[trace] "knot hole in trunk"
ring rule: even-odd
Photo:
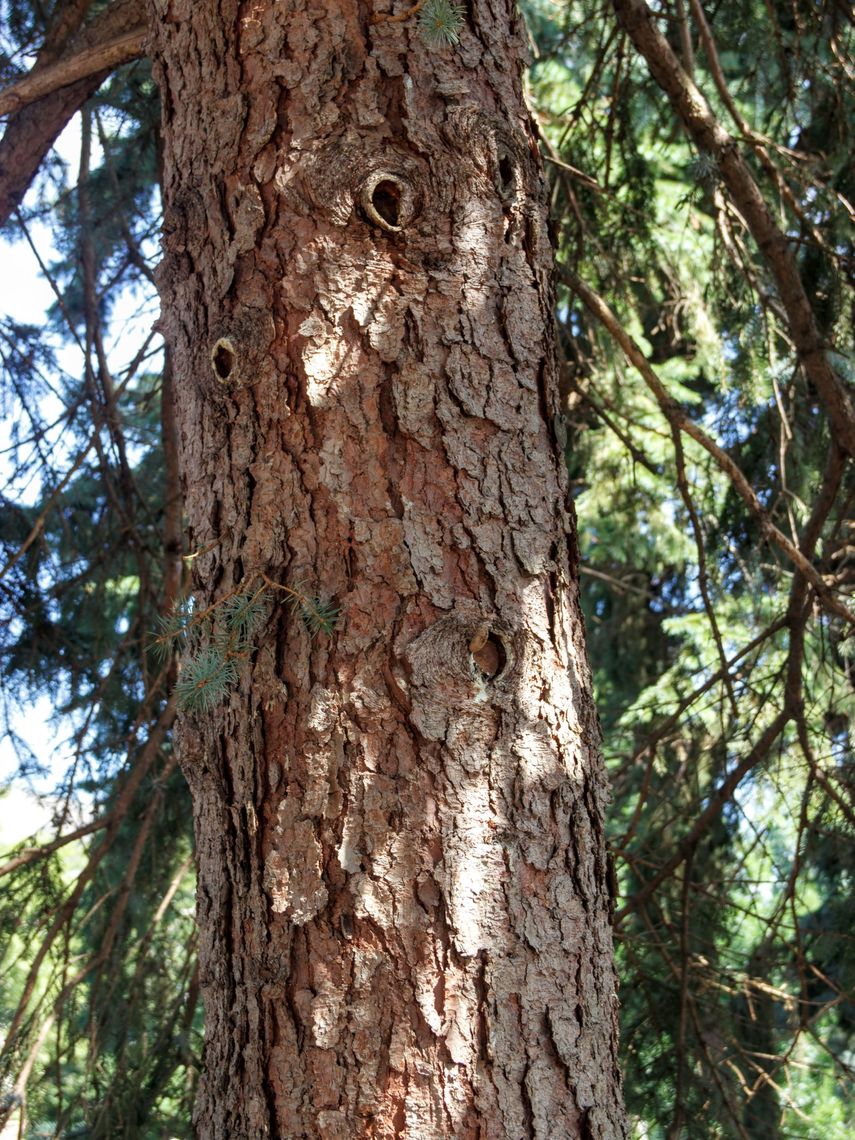
[[[211,351],[211,362],[215,377],[222,384],[233,383],[236,378],[235,372],[237,361],[237,353],[231,340],[226,337],[221,337],[216,342]]]
[[[435,691],[448,687],[459,688],[461,697],[470,701],[486,685],[491,686],[503,680],[511,673],[514,664],[513,635],[511,631],[485,618],[473,621],[471,617],[456,614],[443,617],[424,630],[406,649],[412,682]]]
[[[411,222],[416,212],[414,196],[410,183],[397,174],[382,170],[375,170],[363,183],[360,199],[363,212],[368,220],[373,224],[388,232],[399,233]]]

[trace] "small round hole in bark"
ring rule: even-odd
[[[363,186],[361,200],[362,207],[369,221],[390,232],[400,232],[412,214],[412,195],[405,183],[395,175],[388,172],[376,171],[366,181]]]
[[[493,632],[488,630],[485,634],[474,638],[470,645],[470,649],[474,663],[486,681],[495,681],[503,672],[507,664],[507,653],[501,639]]]
[[[237,358],[233,343],[227,338],[223,337],[216,342],[211,353],[212,368],[217,379],[222,383],[228,383],[232,378]]]

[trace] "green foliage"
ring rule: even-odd
[[[214,708],[238,681],[240,663],[252,653],[252,639],[265,623],[274,591],[285,595],[290,606],[300,614],[307,629],[312,636],[318,633],[332,634],[340,609],[324,600],[308,593],[302,583],[289,587],[270,583],[259,586],[256,578],[198,614],[186,601],[158,619],[158,633],[152,645],[159,660],[164,660],[177,648],[183,655],[181,670],[175,686],[179,707],[190,712],[205,713]]]
[[[851,1132],[851,1057],[855,1040],[849,883],[853,872],[851,635],[837,613],[825,611],[749,508],[733,479],[696,439],[682,433],[679,451],[663,408],[571,286],[576,276],[601,293],[678,405],[734,462],[776,526],[799,543],[815,519],[817,539],[810,555],[839,599],[852,590],[847,561],[853,488],[851,465],[829,476],[832,438],[822,407],[802,372],[769,268],[729,197],[714,159],[687,139],[646,65],[600,5],[577,0],[558,9],[545,1],[524,6],[538,47],[530,83],[551,164],[555,217],[560,233],[559,334],[568,374],[569,466],[575,489],[582,555],[582,595],[606,754],[615,788],[610,825],[620,880],[616,930],[621,971],[626,1094],[639,1136],[665,1138],[824,1136]],[[820,332],[851,383],[853,333],[847,265],[851,263],[851,151],[852,93],[840,70],[853,35],[838,5],[725,5],[705,10],[730,96],[766,150],[742,144],[775,217],[789,235]],[[739,133],[718,90],[695,21],[688,19],[694,77],[728,130]],[[660,25],[675,50],[684,52],[676,6],[665,4]],[[729,795],[721,791],[741,765],[745,773]]]
[[[290,605],[299,613],[308,632],[313,636],[320,633],[330,636],[337,622],[340,612],[340,608],[333,605],[330,601],[313,595],[308,592],[304,583],[298,583],[291,587],[279,587],[287,593]]]
[[[422,39],[428,47],[434,49],[457,44],[459,40],[459,34],[462,27],[465,10],[462,5],[446,0],[426,0],[418,15],[418,26]]]
[[[238,679],[238,669],[235,657],[240,650],[221,643],[216,643],[200,649],[186,661],[175,687],[180,707],[190,712],[207,712],[215,706]]]

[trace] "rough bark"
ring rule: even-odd
[[[259,0],[253,4],[152,0],[152,43],[165,112],[163,327],[171,348],[195,590],[206,607],[261,573],[284,585],[304,581],[343,608],[332,638],[313,637],[278,597],[238,687],[211,714],[183,717],[179,746],[196,807],[201,976],[206,1012],[206,1050],[195,1125],[205,1140],[265,1137],[624,1137],[616,1058],[616,1007],[603,824],[605,792],[576,585],[576,556],[557,405],[544,187],[521,92],[522,29],[508,0],[470,4],[458,47],[429,51],[412,20],[375,20],[408,5]]]

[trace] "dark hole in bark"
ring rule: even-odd
[[[507,663],[507,654],[500,638],[495,634],[490,632],[479,649],[472,651],[472,657],[485,679],[492,681],[501,675]]]
[[[391,227],[399,227],[401,193],[399,186],[391,180],[383,180],[374,187],[371,197],[372,204],[377,214]]]
[[[510,197],[513,193],[515,182],[514,170],[510,158],[507,154],[503,154],[499,159],[498,168],[498,188],[500,195],[504,198]]]
[[[212,362],[215,373],[219,380],[223,382],[228,380],[234,368],[236,357],[234,350],[230,343],[223,338],[217,342],[212,353]]]

